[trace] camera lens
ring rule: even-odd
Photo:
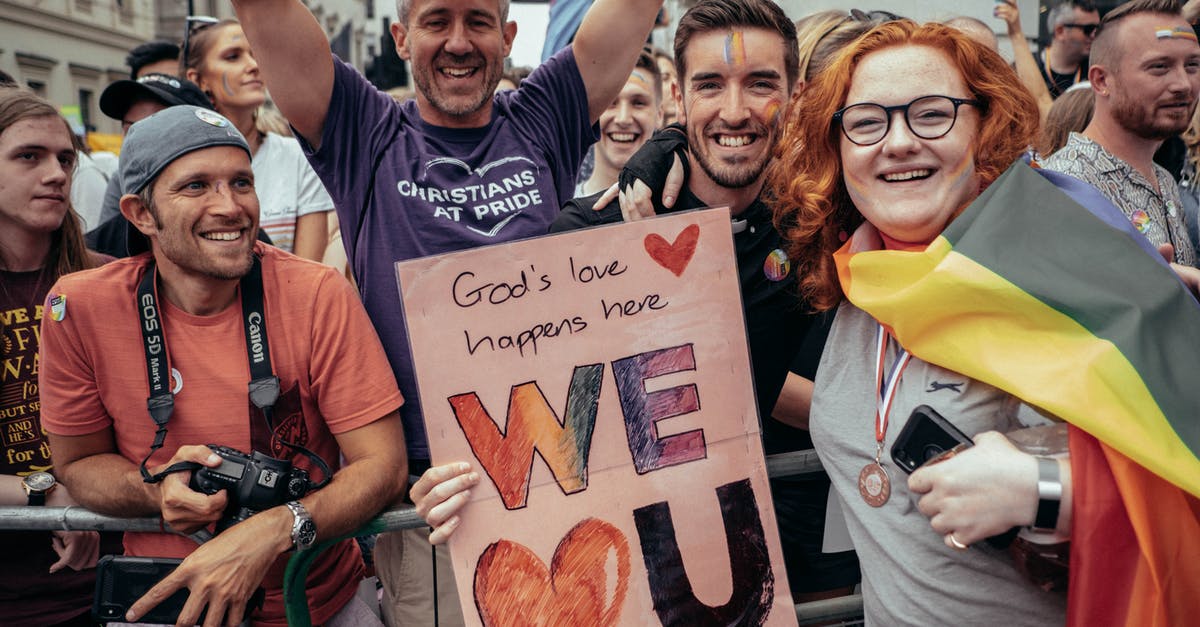
[[[927,444],[924,448],[924,461],[928,461],[944,452],[944,449],[938,445],[934,444]]]

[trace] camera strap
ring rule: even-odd
[[[145,483],[157,483],[169,474],[186,470],[193,471],[203,467],[195,462],[179,462],[152,476],[146,468],[149,458],[164,444],[167,433],[167,425],[174,410],[174,394],[172,390],[169,360],[157,296],[157,267],[152,259],[137,289],[137,304],[141,320],[141,331],[145,353],[150,396],[147,400],[148,411],[156,426],[155,438],[146,457],[142,460],[140,471]],[[248,385],[248,394],[251,401],[262,413],[267,423],[268,433],[274,433],[273,407],[280,394],[280,382],[272,369],[266,323],[261,262],[258,256],[254,254],[252,268],[239,281],[242,316],[251,379]],[[318,488],[328,483],[332,474],[324,460],[305,447],[279,439],[282,444],[303,454],[322,472],[322,481],[313,487]]]

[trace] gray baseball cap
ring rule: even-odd
[[[180,105],[167,108],[133,124],[124,139],[119,160],[119,169],[122,185],[122,194],[138,194],[170,164],[178,158],[197,150],[219,146],[235,146],[244,150],[250,156],[250,149],[244,137],[228,119],[211,110],[189,105]],[[128,254],[133,255],[150,249],[148,239],[130,223],[129,228]]]

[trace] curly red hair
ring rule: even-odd
[[[983,103],[979,134],[974,149],[975,167],[984,185],[990,184],[1021,155],[1034,140],[1038,127],[1038,111],[1035,101],[1013,71],[998,54],[972,41],[956,29],[934,23],[921,25],[909,20],[898,20],[879,25],[841,51],[829,67],[814,78],[791,108],[766,182],[778,229],[790,243],[789,254],[797,268],[801,290],[814,310],[823,311],[836,307],[844,298],[831,254],[841,246],[843,239],[862,223],[863,217],[850,200],[843,179],[840,154],[840,133],[832,121],[834,113],[844,106],[854,71],[865,55],[896,46],[924,46],[944,52],[956,64],[974,98]]]

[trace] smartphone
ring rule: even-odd
[[[153,558],[105,555],[99,559],[96,569],[97,577],[92,612],[94,619],[100,622],[122,621],[130,606],[148,592],[151,588],[177,568],[183,560],[171,558]],[[190,594],[189,590],[185,588],[177,591],[139,619],[139,623],[175,624]],[[246,617],[253,610],[261,607],[265,596],[264,588],[259,587],[247,604]],[[207,607],[196,622],[203,623]]]
[[[97,621],[124,621],[124,617],[130,606],[176,568],[183,561],[179,559],[118,556],[107,555],[100,559],[96,568],[97,577],[92,614]],[[151,623],[174,624],[189,595],[188,589],[180,589],[141,618],[140,622]]]
[[[930,460],[947,451],[961,445],[968,447],[973,445],[972,440],[928,405],[921,405],[914,409],[892,447],[891,454],[894,463],[907,473],[911,473]]]

